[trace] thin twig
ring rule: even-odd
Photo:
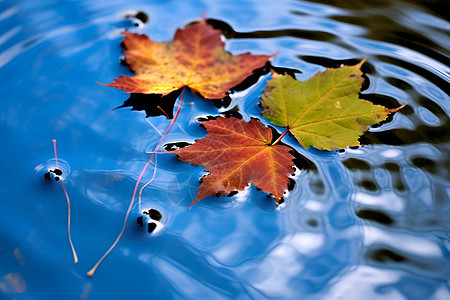
[[[139,202],[138,200],[139,206],[139,211],[142,212],[141,204],[142,200],[141,201],[142,193],[145,187],[149,185],[154,179],[156,174],[157,166],[157,156],[155,156],[155,162],[153,175],[151,179],[140,189],[139,196]],[[153,152],[156,153],[158,152]]]
[[[277,140],[271,144],[272,146],[276,144],[281,141],[282,138],[289,132],[289,128],[287,128]]]
[[[61,181],[61,185],[66,198],[68,211],[68,223],[67,228],[69,241],[73,256],[74,261],[74,265],[78,263],[78,257],[74,246],[72,241],[71,234],[71,204],[70,199],[64,184],[62,180]],[[54,138],[52,141],[53,142],[55,157],[56,167],[58,170],[59,166],[58,163],[57,150],[56,141]]]
[[[54,139],[52,140],[54,151],[55,158],[56,164],[56,166],[57,170],[59,168],[58,163],[57,149],[56,142],[57,144],[56,139]]]
[[[130,213],[134,203],[138,187],[140,182],[149,166],[152,159],[155,153],[152,153],[150,157],[144,167],[136,183],[132,197],[127,211],[125,217],[122,229],[118,236],[112,245],[99,260],[90,271],[87,272],[87,276],[92,277],[99,266],[103,261],[112,251],[116,246],[123,235],[126,228],[126,224]],[[160,139],[153,152],[157,150],[161,144],[163,140],[170,130],[178,116],[182,106],[183,97],[185,92],[185,88],[183,88],[180,98],[178,107],[173,119],[172,120],[165,132]]]
[[[171,119],[170,118],[166,112],[159,106],[156,107],[161,110],[166,117],[167,119]]]
[[[71,237],[71,205],[69,197],[64,184],[61,180],[61,185],[63,189],[64,193],[66,197],[68,210],[68,233],[69,241],[71,248],[73,256],[74,261],[74,265],[78,263],[78,257],[73,244]]]

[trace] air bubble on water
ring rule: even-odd
[[[57,166],[55,157],[35,167],[35,172],[39,174],[43,180],[50,181],[65,181],[70,174],[70,167],[68,163],[64,160],[58,157],[58,166]]]
[[[128,20],[132,21],[132,26],[135,27],[141,28],[145,26],[145,22],[146,24],[149,20],[149,18],[147,14],[141,11],[127,11],[122,14],[121,13],[122,17]]]
[[[142,228],[147,231],[153,235],[158,234],[163,228],[165,223],[161,222],[163,218],[162,214],[157,210],[152,208],[150,209],[144,210],[140,213],[143,214],[137,218],[137,224],[138,224],[140,228]]]

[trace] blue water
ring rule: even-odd
[[[333,1],[323,4],[306,1],[176,1],[110,0],[98,1],[2,0],[0,4],[0,134],[2,142],[0,164],[0,299],[296,299],[449,299],[450,255],[449,231],[450,201],[449,118],[450,108],[448,92],[450,74],[448,54],[450,25],[444,16],[446,8],[437,1],[368,1]],[[362,138],[368,146],[331,152],[304,149],[290,136],[282,140],[297,150],[309,167],[297,172],[294,178],[296,184],[279,207],[253,186],[232,197],[210,197],[187,209],[195,196],[203,169],[178,161],[174,155],[158,155],[155,179],[142,193],[142,209],[158,209],[163,217],[153,235],[138,227],[136,219],[141,215],[137,204],[133,209],[124,237],[91,279],[85,275],[115,239],[120,229],[136,181],[151,151],[170,122],[162,116],[147,118],[144,111],[112,110],[129,98],[124,92],[95,83],[109,83],[120,74],[131,75],[130,71],[119,63],[121,34],[124,29],[147,34],[156,41],[170,41],[176,29],[200,18],[202,13],[235,31],[226,42],[227,50],[235,54],[249,51],[256,54],[280,53],[272,59],[272,65],[300,70],[297,79],[306,80],[318,71],[368,58],[364,68],[367,78],[362,97],[389,107],[409,104],[382,126],[376,126]],[[256,117],[268,124],[260,115],[259,97],[269,76],[265,75],[252,87],[232,95],[231,107],[218,109],[211,103],[187,93],[181,113],[165,142],[191,142],[206,135],[196,119],[237,107],[244,118]],[[72,203],[72,237],[81,262],[74,266],[67,238],[67,209],[60,183],[43,181],[44,171],[55,166],[52,139],[57,139],[59,157],[66,176],[64,181]],[[143,11],[150,17],[147,23],[125,16]],[[153,176],[155,159],[142,182],[148,182]]]

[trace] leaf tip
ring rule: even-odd
[[[278,50],[276,52],[269,56],[269,58],[275,57],[277,55],[282,51]]]
[[[95,82],[98,84],[104,86],[108,86],[111,84],[104,84],[97,81]]]
[[[388,109],[388,112],[389,114],[394,113],[400,110],[409,104],[407,103],[404,104],[399,107],[391,109]]]
[[[198,197],[195,199],[194,200],[189,207],[189,209],[193,209],[191,208],[200,200],[202,199],[198,199]]]
[[[359,69],[361,68],[364,63],[368,60],[368,57],[367,57],[363,59],[362,59],[359,63],[354,66],[355,67]]]

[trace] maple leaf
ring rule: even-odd
[[[258,120],[253,119],[248,122],[233,117],[229,118],[221,117],[200,123],[207,129],[208,133],[206,137],[198,140],[192,145],[170,152],[178,155],[178,159],[196,165],[202,165],[210,174],[204,176],[197,195],[191,206],[205,197],[216,194],[223,195],[238,190],[242,190],[250,183],[268,193],[274,195],[277,205],[289,183],[288,175],[293,173],[293,155],[289,153],[290,148],[282,145],[272,145],[272,130],[266,127]]]
[[[186,86],[208,99],[220,99],[226,96],[227,91],[240,83],[256,69],[262,68],[272,56],[260,55],[254,55],[247,53],[234,56],[224,50],[224,43],[221,39],[221,31],[215,29],[203,19],[199,22],[188,26],[183,29],[178,29],[172,42],[166,42],[160,43],[150,40],[147,36],[126,32],[124,41],[126,62],[137,75],[130,77],[122,76],[106,86],[115,87],[130,93],[160,94],[165,95]]]
[[[305,82],[300,82],[287,75],[282,76],[275,74],[268,83],[262,96],[261,104],[264,109],[263,116],[277,126],[288,127],[289,130],[304,148],[309,149],[310,145],[319,150],[332,150],[344,148],[348,146],[359,146],[359,137],[373,125],[385,120],[389,114],[403,108],[389,109],[380,105],[375,105],[368,101],[359,99],[359,93],[364,79],[360,68],[365,60],[354,66],[346,66],[335,69],[328,69],[323,72],[319,72]]]

